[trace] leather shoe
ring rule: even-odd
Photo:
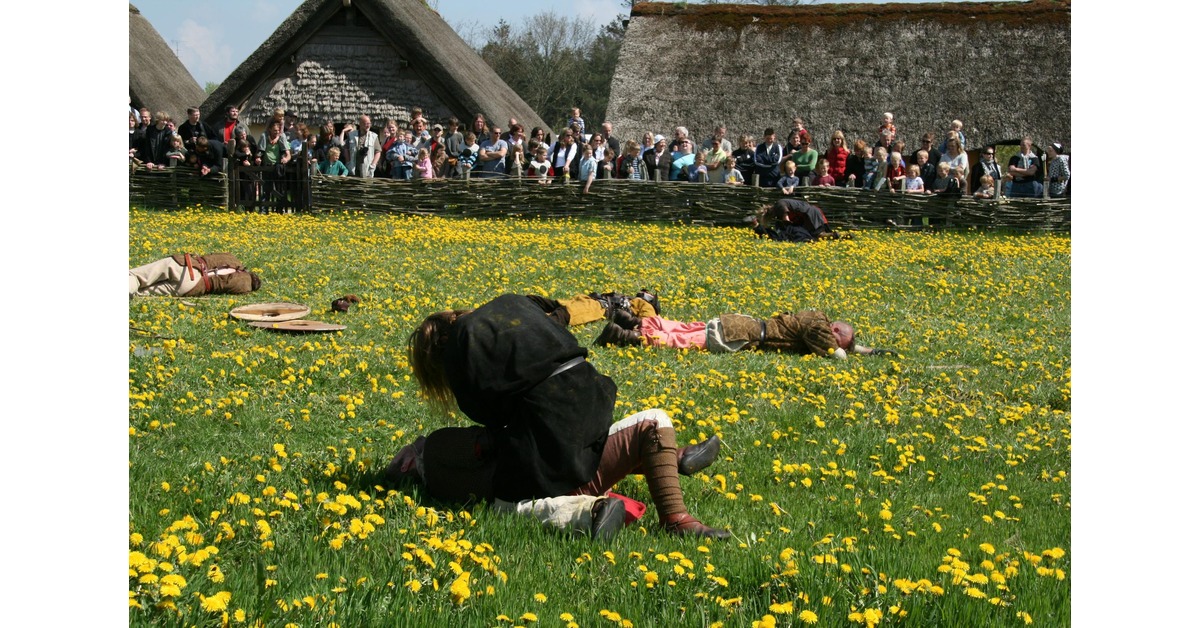
[[[689,476],[711,465],[717,459],[721,442],[719,437],[714,435],[702,443],[684,447],[681,451],[681,455],[678,464],[678,474]]]
[[[613,498],[601,498],[594,503],[591,510],[592,514],[592,521],[589,535],[594,539],[604,542],[611,541],[623,527],[626,513],[625,505],[621,500]]]
[[[661,528],[669,534],[680,536],[695,536],[724,539],[732,535],[729,531],[710,528],[687,513],[670,515],[660,521]]]
[[[594,343],[597,346],[607,346],[611,345],[622,346],[636,346],[641,345],[641,335],[636,331],[624,329],[615,323],[608,322]]]
[[[640,327],[641,319],[628,311],[620,309],[613,312],[612,322],[624,329],[629,330],[635,330]]]

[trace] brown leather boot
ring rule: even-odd
[[[641,319],[632,313],[626,310],[619,309],[614,311],[612,318],[612,322],[624,329],[629,330],[636,330],[640,327]]]
[[[688,513],[684,504],[678,476],[678,460],[676,438],[674,429],[655,429],[651,438],[646,438],[641,451],[642,457],[641,467],[644,473],[660,521],[660,525],[667,533],[682,536],[702,536],[716,538],[727,538],[731,534],[727,531],[710,528],[701,523]]]
[[[660,519],[660,525],[666,533],[678,536],[695,536],[724,539],[731,537],[730,531],[711,528],[702,523],[687,513],[678,513]]]
[[[597,346],[607,346],[611,345],[622,346],[638,346],[642,344],[642,339],[639,332],[625,329],[609,321],[605,326],[600,334],[593,343]]]

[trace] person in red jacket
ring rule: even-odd
[[[129,297],[140,296],[197,296],[205,294],[244,294],[259,290],[262,281],[255,273],[248,271],[234,255],[227,253],[216,253],[203,256],[183,253],[161,259],[129,270],[128,283]]]
[[[836,186],[844,186],[847,176],[846,167],[846,163],[850,153],[845,144],[845,138],[842,130],[838,130],[833,133],[830,141],[830,145],[824,156],[829,162],[828,174],[833,176]]]

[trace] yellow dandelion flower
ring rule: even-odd
[[[978,546],[982,551],[989,555],[995,554],[995,547],[988,543],[982,543]]]
[[[817,624],[819,617],[812,611],[807,609],[800,612],[798,616],[801,621],[806,624]]]
[[[527,612],[522,614],[519,619],[528,622],[533,623],[538,621],[538,616],[531,612]]]
[[[769,610],[773,613],[780,614],[790,614],[794,611],[793,602],[789,601],[785,603],[774,603],[769,606]]]
[[[768,614],[763,616],[761,620],[755,621],[752,624],[753,628],[775,628],[776,624],[776,620],[773,616]]]
[[[565,622],[573,622],[575,619],[571,613],[567,612],[564,612],[559,615],[559,619]]]
[[[542,593],[536,593],[533,597],[536,602],[541,603],[545,603],[548,599],[546,595]]]
[[[203,609],[208,612],[221,612],[225,611],[232,596],[231,592],[227,591],[221,591],[214,595],[206,597],[201,594],[201,605]]]
[[[470,572],[464,572],[458,576],[450,586],[450,592],[452,600],[456,605],[460,605],[470,597],[471,593],[469,588]]]

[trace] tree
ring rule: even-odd
[[[206,95],[211,95],[219,86],[220,84],[210,81],[204,85],[204,91]]]
[[[622,19],[618,17],[598,31],[590,20],[563,17],[553,12],[542,12],[526,19],[521,28],[515,28],[503,20],[492,29],[480,51],[485,62],[555,130],[564,126],[570,107],[579,106],[590,128],[598,128],[606,113],[609,89],[625,30]]]

